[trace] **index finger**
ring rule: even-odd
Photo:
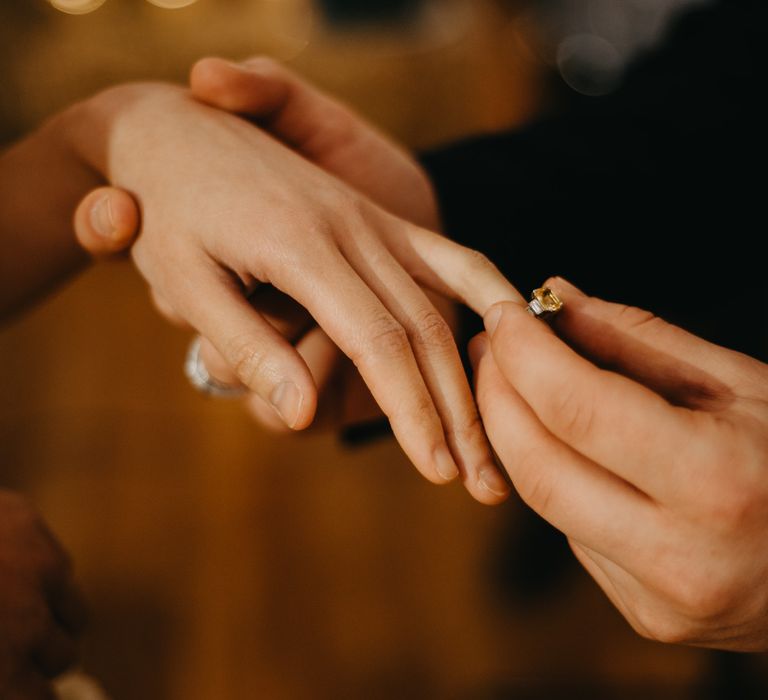
[[[597,367],[579,355],[558,338],[547,325],[529,314],[521,304],[505,303],[494,306],[485,317],[494,357],[501,371],[551,432],[573,448],[651,495],[662,498],[684,478],[682,472],[691,459],[689,439],[696,416],[689,410],[672,406],[656,393],[620,375]],[[699,443],[692,449],[706,449]]]

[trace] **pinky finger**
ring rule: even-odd
[[[131,195],[120,189],[109,187],[101,187],[89,193],[80,203],[76,211],[74,219],[75,234],[79,243],[87,252],[96,257],[115,254],[125,251],[133,244],[139,232],[140,218],[139,208]]]
[[[313,327],[296,345],[296,350],[306,363],[315,382],[318,394],[318,413],[315,419],[315,424],[322,418],[329,415],[334,416],[340,415],[341,408],[338,404],[339,397],[328,389],[335,376],[343,355],[339,349],[320,327]],[[249,411],[262,426],[273,432],[288,432],[287,428],[269,404],[256,394],[250,394],[246,401]],[[328,405],[334,402],[338,405]]]

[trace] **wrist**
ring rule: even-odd
[[[146,112],[151,109],[155,115],[164,108],[161,102],[178,101],[186,93],[181,87],[162,83],[132,83],[109,88],[73,105],[58,116],[51,125],[55,130],[60,147],[66,150],[85,167],[89,168],[105,183],[116,184],[112,164],[112,153],[115,146],[126,142],[130,150],[134,151],[132,134],[147,133],[147,120],[152,120],[152,114]]]

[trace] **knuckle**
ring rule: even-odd
[[[492,261],[482,252],[474,249],[465,247],[463,252],[466,257],[467,268],[473,273],[484,272],[497,269]]]
[[[668,571],[663,579],[657,583],[657,589],[679,617],[692,623],[709,621],[733,610],[738,606],[743,587],[737,578],[723,571],[718,566],[718,570],[709,569],[694,573],[688,568],[682,572]]]
[[[312,239],[329,241],[333,239],[336,229],[335,222],[332,217],[322,215],[305,217],[304,215],[298,215],[293,223],[292,228],[297,231],[307,232]],[[336,197],[336,193],[330,194],[326,193],[325,207],[335,214],[343,210],[341,199]],[[305,250],[298,249],[294,251],[286,251],[287,260],[281,262],[288,262],[295,265],[306,258]]]
[[[344,187],[333,187],[324,196],[325,205],[330,213],[329,222],[343,220],[343,226],[341,230],[358,232],[368,229],[368,209],[364,200],[354,192]],[[330,234],[335,232],[335,226],[331,226]]]
[[[429,349],[446,351],[452,349],[454,345],[454,339],[452,331],[443,317],[435,310],[431,309],[426,311],[419,315],[415,321],[412,332],[415,342]]]
[[[255,342],[248,338],[237,338],[228,342],[225,351],[225,356],[228,363],[232,368],[239,380],[246,386],[254,388],[258,385],[265,372],[268,358]]]
[[[718,529],[730,533],[737,533],[741,531],[758,516],[765,513],[765,501],[758,492],[747,483],[739,480],[733,481],[724,479],[711,500],[708,518]]]
[[[408,353],[410,345],[405,329],[392,316],[382,315],[369,324],[365,339],[360,350],[355,353],[356,356],[352,358],[356,364],[370,355],[388,358],[398,357]]]
[[[471,415],[460,425],[449,430],[455,437],[458,443],[463,444],[475,444],[481,448],[486,448],[487,445],[483,423],[477,411],[473,411]]]
[[[619,304],[615,311],[615,316],[617,325],[627,330],[635,330],[639,329],[648,330],[652,330],[666,326],[666,322],[662,319],[651,312],[637,307],[627,305]]]
[[[429,449],[433,451],[443,443],[444,437],[441,431],[434,431],[435,425],[433,421],[435,414],[435,408],[428,394],[419,393],[419,395],[402,400],[391,417],[395,421],[406,422],[419,428],[425,434],[431,434]]]
[[[693,454],[685,453],[684,457],[708,467],[708,477],[699,501],[701,505],[700,514],[707,526],[714,529],[718,534],[733,537],[747,530],[765,514],[768,503],[768,485],[765,481],[760,459],[752,453],[752,443],[734,432],[730,431],[722,435],[722,439],[708,442],[702,446],[697,445],[698,451]]]
[[[667,644],[683,644],[695,638],[695,631],[692,624],[685,620],[669,614],[667,611],[646,608],[635,612],[634,619],[630,619],[630,623],[639,635],[646,639]]]

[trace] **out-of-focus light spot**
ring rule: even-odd
[[[162,8],[169,9],[177,9],[189,6],[198,0],[147,0],[152,4]]]
[[[623,71],[623,61],[620,52],[607,39],[591,34],[577,34],[566,37],[559,45],[557,51],[557,66],[564,81],[577,92],[590,96],[600,96],[611,92],[619,82]]]
[[[89,13],[101,7],[107,0],[49,0],[50,4],[55,8],[65,13],[77,15]]]

